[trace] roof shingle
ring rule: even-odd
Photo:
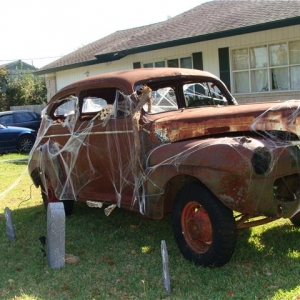
[[[121,51],[157,45],[157,49],[166,47],[165,43],[196,37],[206,36],[210,34],[226,32],[232,30],[265,24],[275,22],[282,20],[297,18],[297,24],[300,24],[300,1],[296,0],[249,0],[216,0],[204,3],[188,11],[162,22],[140,27],[118,31],[85,46],[41,68],[40,71],[67,66],[75,65],[84,62],[90,62],[90,64],[100,62],[96,57],[103,56]]]

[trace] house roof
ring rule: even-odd
[[[41,68],[37,73],[41,74],[111,61],[117,60],[131,54],[160,49],[224,37],[270,29],[300,24],[300,1],[296,0],[288,0],[284,1],[274,0],[265,1],[261,0],[216,0],[204,3],[192,9],[165,21],[145,26],[118,31],[85,46]]]
[[[6,66],[10,64],[7,63],[5,64],[0,65],[0,69],[6,68]]]
[[[17,60],[12,62],[11,62],[0,65],[0,69],[4,69],[4,68],[9,70],[13,69],[17,67],[21,69],[28,70],[38,70],[35,67],[22,61],[23,60]]]

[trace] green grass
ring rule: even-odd
[[[181,256],[173,237],[169,215],[162,221],[149,220],[133,213],[115,209],[110,216],[105,217],[103,209],[92,209],[83,204],[76,203],[74,214],[66,219],[66,253],[78,256],[81,261],[75,264],[68,264],[62,269],[51,269],[43,255],[38,237],[46,234],[46,216],[39,190],[32,186],[26,167],[26,155],[8,154],[0,157],[0,299],[162,299],[289,299],[293,300],[300,299],[299,273],[300,273],[299,229],[292,226],[289,220],[282,220],[248,230],[239,231],[238,243],[232,260],[225,267],[213,269],[196,267]],[[160,247],[161,240],[166,240],[168,251],[172,294],[168,296],[163,286]],[[6,236],[4,210],[8,206],[12,211],[16,234],[16,241],[10,241]]]

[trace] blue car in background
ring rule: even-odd
[[[29,153],[33,146],[36,139],[37,133],[37,131],[28,128],[8,126],[4,126],[0,123],[0,153],[13,152],[15,151],[23,153]]]
[[[26,110],[21,110],[17,111],[6,111],[0,112],[0,124],[4,125],[5,126],[12,126],[30,128],[34,130],[38,131],[41,121],[41,117],[38,113]]]

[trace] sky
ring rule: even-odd
[[[0,65],[20,59],[38,68],[42,67],[53,61],[86,45],[117,31],[151,24],[163,21],[182,13],[210,0],[185,0],[181,1],[169,0],[80,0],[1,0],[0,17],[1,38],[0,49]]]

